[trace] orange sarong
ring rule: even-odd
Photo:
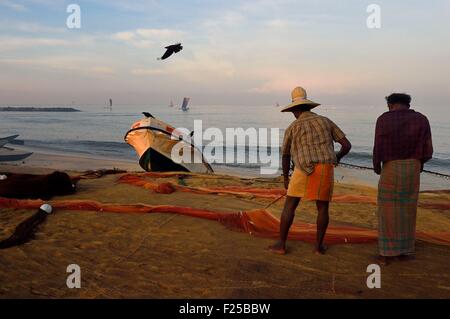
[[[302,199],[314,201],[331,201],[334,183],[334,164],[322,164],[320,163],[315,165],[314,171],[309,176],[299,169],[295,168],[288,187],[287,195],[291,197],[301,197]]]

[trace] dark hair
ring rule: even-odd
[[[309,104],[302,104],[300,105],[295,106],[292,110],[295,111],[309,111],[313,109],[315,107]]]
[[[386,100],[388,104],[399,104],[407,106],[410,106],[411,100],[411,96],[407,94],[403,93],[394,93],[386,97]]]

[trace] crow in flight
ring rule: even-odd
[[[164,60],[171,56],[173,53],[177,53],[183,49],[181,43],[177,43],[179,44],[176,44],[165,47],[167,49],[163,56],[160,58],[157,59],[159,60]]]

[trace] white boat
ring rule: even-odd
[[[213,169],[203,156],[202,152],[188,140],[183,139],[183,135],[170,125],[160,120],[155,118],[150,113],[145,113],[145,118],[134,123],[131,128],[126,134],[124,138],[126,142],[134,148],[139,158],[139,163],[142,168],[147,171],[165,172],[166,171],[180,171],[198,173],[213,173]],[[176,144],[181,150],[190,152],[190,161],[178,163],[172,160],[172,150]]]

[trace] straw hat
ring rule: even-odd
[[[306,105],[310,106],[312,108],[319,106],[320,104],[317,103],[307,99],[307,95],[306,90],[301,87],[295,87],[291,94],[292,98],[292,103],[282,109],[281,112],[286,112],[293,111],[297,106]]]

